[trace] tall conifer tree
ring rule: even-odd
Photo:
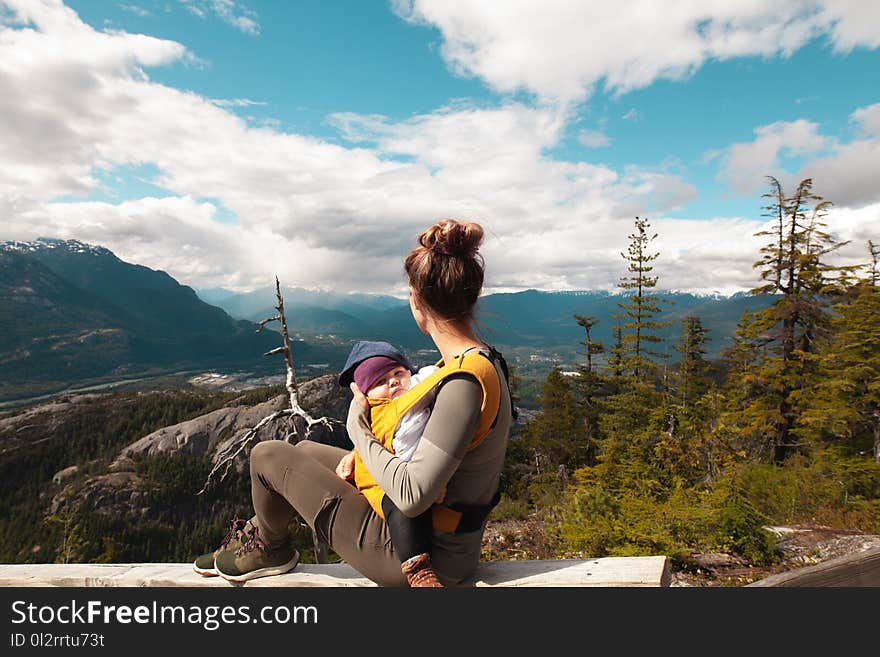
[[[666,430],[657,438],[654,450],[659,464],[674,478],[691,485],[704,478],[709,470],[710,448],[708,443],[710,407],[702,399],[712,384],[708,374],[711,364],[705,359],[707,332],[698,316],[689,315],[682,322],[682,332],[680,340],[673,348],[682,355],[673,375],[673,393],[664,408]]]
[[[635,217],[635,229],[629,236],[628,252],[620,254],[628,263],[628,273],[620,279],[619,286],[625,293],[618,305],[623,312],[613,315],[618,321],[615,333],[615,346],[612,350],[611,366],[613,375],[608,383],[609,393],[602,401],[602,410],[598,419],[598,429],[601,435],[600,459],[605,473],[613,479],[619,476],[623,486],[628,478],[648,480],[647,470],[652,467],[655,456],[652,445],[656,436],[653,424],[658,409],[666,408],[665,397],[659,390],[657,376],[659,372],[656,359],[665,356],[654,347],[663,340],[656,332],[669,323],[654,320],[660,309],[661,298],[653,292],[659,277],[653,274],[653,262],[660,254],[651,250],[651,242],[657,237],[646,218]]]
[[[689,409],[709,387],[710,380],[708,376],[711,364],[705,359],[708,330],[703,327],[700,317],[689,315],[682,320],[682,333],[680,342],[675,346],[675,350],[682,355],[676,371],[676,402],[685,409]]]
[[[827,432],[835,439],[843,441],[851,453],[870,449],[875,462],[880,463],[880,291],[877,274],[877,254],[875,245],[869,241],[868,245],[871,256],[868,275],[851,290],[847,300],[836,305],[832,324],[833,334],[820,351],[821,379],[814,387],[805,391],[802,404],[807,408],[800,419],[806,427],[818,427]]]
[[[869,268],[869,273],[868,280],[871,286],[876,287],[880,281],[880,245],[876,244],[870,239],[867,243],[869,250],[871,261]]]
[[[824,217],[831,204],[812,192],[812,179],[802,180],[791,197],[786,196],[778,180],[768,176],[771,190],[764,196],[771,200],[764,215],[772,217],[772,227],[755,234],[773,238],[762,249],[762,258],[753,265],[760,271],[764,283],[752,290],[752,294],[770,294],[776,297],[773,306],[745,315],[738,331],[733,352],[738,358],[737,369],[731,372],[731,384],[739,389],[740,403],[739,421],[744,432],[763,439],[772,461],[780,462],[796,447],[797,441],[794,431],[798,413],[796,402],[799,393],[816,373],[817,340],[828,330],[827,306],[834,289],[834,275],[853,269],[828,265],[823,257],[845,244],[836,241],[824,228]],[[753,394],[742,396],[743,389],[751,389]]]
[[[541,468],[557,468],[560,464],[572,469],[585,465],[589,459],[588,445],[584,442],[583,429],[569,380],[563,375],[559,367],[553,367],[548,374],[539,397],[540,411],[522,430],[520,439],[524,448],[535,455]]]
[[[595,317],[575,314],[574,318],[579,325],[584,328],[586,336],[584,341],[578,343],[586,347],[586,369],[590,372],[594,371],[594,365],[592,359],[593,355],[604,352],[604,346],[601,342],[593,341],[590,335],[590,329],[599,322]]]
[[[585,465],[591,466],[595,465],[598,451],[600,406],[603,396],[608,393],[605,389],[605,378],[597,369],[593,361],[593,356],[604,352],[604,345],[600,342],[595,341],[591,338],[590,329],[599,322],[594,317],[575,314],[574,319],[585,331],[585,340],[578,343],[586,348],[585,365],[578,368],[579,375],[574,384],[574,390],[578,407],[583,423],[586,448],[586,458]]]
[[[662,340],[656,332],[669,324],[652,319],[661,311],[660,305],[661,298],[651,292],[657,284],[658,277],[650,274],[653,270],[652,262],[658,257],[660,253],[651,253],[651,243],[658,235],[650,233],[650,224],[647,218],[635,217],[635,231],[629,235],[629,246],[626,254],[620,254],[628,263],[629,275],[621,277],[618,287],[629,293],[618,305],[623,311],[618,317],[624,318],[622,340],[624,372],[631,374],[636,380],[643,381],[655,373],[656,365],[654,358],[663,358],[664,354],[651,348]]]

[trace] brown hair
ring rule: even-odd
[[[473,320],[474,308],[482,288],[484,276],[484,261],[478,250],[483,238],[483,229],[479,224],[462,222],[452,219],[443,219],[420,234],[418,238],[419,245],[412,250],[406,258],[404,265],[410,284],[420,300],[439,318],[450,320]]]

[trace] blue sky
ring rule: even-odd
[[[765,175],[776,175],[788,189],[810,176],[816,192],[834,203],[828,222],[838,238],[853,240],[840,259],[864,262],[866,239],[880,240],[880,15],[876,4],[819,1],[756,2],[592,3],[575,0],[465,2],[461,0],[260,2],[248,0],[0,0],[0,134],[10,145],[0,155],[0,239],[74,238],[107,246],[124,259],[162,269],[195,288],[247,289],[265,286],[278,274],[285,284],[362,291],[403,291],[400,263],[420,229],[444,215],[476,220],[486,227],[487,290],[613,288],[626,269],[621,257],[635,215],[648,216],[658,234],[656,272],[663,288],[731,293],[754,285]]]

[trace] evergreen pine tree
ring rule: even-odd
[[[625,351],[623,341],[623,328],[619,318],[613,329],[614,345],[610,351],[612,355],[610,362],[610,374],[614,379],[618,379],[624,375],[624,357]]]
[[[872,262],[868,276],[854,287],[847,300],[835,306],[835,314],[831,321],[833,334],[820,351],[821,379],[815,386],[804,393],[802,403],[807,408],[800,419],[803,426],[823,429],[836,439],[844,441],[850,452],[871,451],[874,461],[880,464],[880,296],[876,268],[876,247],[869,241]]]
[[[870,239],[867,243],[871,259],[871,262],[869,266],[869,272],[868,281],[872,287],[877,287],[878,283],[880,283],[880,245],[874,243]]]
[[[710,363],[705,359],[707,332],[698,316],[686,316],[682,322],[682,336],[674,348],[682,355],[673,376],[673,389],[662,409],[665,429],[658,437],[654,450],[659,465],[672,479],[690,485],[706,477],[711,468],[708,461],[711,457],[711,450],[708,442],[711,404],[703,399],[712,384],[708,374]]]
[[[539,397],[540,410],[536,416],[523,427],[520,439],[523,448],[534,455],[538,468],[545,470],[554,470],[561,466],[571,469],[583,466],[589,459],[589,451],[584,439],[584,431],[569,381],[563,374],[559,367],[553,367],[548,374]]]
[[[650,293],[659,280],[656,275],[651,275],[653,268],[652,262],[658,257],[660,253],[650,253],[650,244],[658,235],[649,233],[650,225],[646,218],[635,217],[635,231],[628,236],[630,241],[627,253],[620,254],[628,263],[629,275],[622,277],[617,285],[625,291],[632,291],[618,305],[623,311],[618,317],[625,318],[622,328],[622,358],[624,371],[640,381],[648,380],[655,373],[656,365],[654,358],[662,358],[664,354],[650,348],[663,340],[655,332],[661,328],[668,326],[668,322],[658,322],[653,319],[661,310],[659,306],[661,299],[658,295]]]
[[[710,363],[705,359],[707,336],[708,331],[703,327],[701,318],[691,315],[685,317],[682,321],[682,333],[680,342],[675,346],[675,350],[681,354],[676,373],[676,401],[685,411],[689,410],[709,387],[710,380],[708,375],[710,368]]]
[[[596,342],[591,339],[590,330],[598,321],[593,317],[574,314],[574,318],[585,330],[586,336],[585,341],[578,343],[586,347],[586,360],[584,365],[578,368],[579,375],[574,381],[574,391],[579,414],[583,423],[584,438],[586,447],[586,458],[584,464],[590,466],[595,465],[598,451],[600,406],[602,397],[607,393],[604,376],[599,373],[592,360],[592,356],[604,352],[604,345],[600,342]]]
[[[832,276],[853,270],[848,267],[835,267],[825,263],[824,256],[843,245],[824,230],[824,217],[831,204],[812,192],[812,179],[803,179],[792,196],[786,197],[778,180],[769,176],[771,191],[764,195],[771,199],[765,209],[774,221],[772,228],[759,232],[757,236],[771,236],[773,240],[762,248],[762,258],[753,265],[760,270],[764,283],[752,290],[752,294],[773,294],[777,300],[767,309],[746,314],[737,332],[732,353],[739,360],[731,370],[729,382],[740,405],[736,420],[742,429],[745,442],[766,450],[773,462],[781,462],[798,444],[795,428],[799,411],[795,404],[800,392],[816,375],[817,365],[815,356],[817,342],[828,329],[827,307],[836,282]]]
[[[586,316],[575,314],[574,318],[579,325],[584,328],[586,337],[584,341],[578,343],[586,347],[586,370],[590,372],[594,371],[594,365],[592,359],[593,355],[599,354],[604,352],[604,345],[600,342],[592,341],[590,334],[590,329],[598,323],[597,319],[591,316]]]
[[[653,479],[645,470],[654,466],[657,411],[667,407],[664,395],[658,388],[657,376],[659,372],[656,359],[664,355],[651,347],[662,341],[656,331],[669,323],[655,321],[654,316],[660,312],[660,297],[652,293],[658,281],[651,264],[660,254],[650,252],[650,244],[658,235],[650,233],[650,225],[647,219],[636,217],[634,233],[630,234],[628,252],[620,255],[628,262],[628,275],[621,277],[619,285],[627,294],[618,304],[623,312],[616,315],[615,346],[612,350],[611,375],[603,400],[597,426],[601,441],[598,459],[609,486],[626,485],[624,481],[635,479],[645,483]]]

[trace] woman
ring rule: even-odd
[[[352,384],[353,396],[347,422],[348,433],[371,475],[394,504],[406,515],[415,516],[430,508],[435,519],[431,555],[438,578],[443,585],[463,584],[472,577],[479,561],[486,518],[497,499],[499,480],[514,415],[502,356],[478,338],[473,325],[475,305],[483,285],[484,263],[478,251],[484,233],[478,224],[444,220],[425,230],[404,262],[410,286],[410,309],[419,329],[430,336],[441,355],[441,369],[456,368],[479,352],[489,365],[475,375],[468,367],[449,373],[440,384],[430,418],[413,455],[407,463],[382,447],[371,432],[365,393]],[[363,575],[382,586],[407,586],[407,579],[391,542],[387,524],[357,489],[336,472],[349,468],[350,452],[305,440],[293,445],[280,441],[264,441],[252,448],[250,463],[254,516],[249,522],[235,521],[220,550],[214,553],[215,572],[234,582],[286,572],[295,567],[299,555],[290,542],[288,525],[296,513],[341,557]],[[196,559],[196,571],[213,575],[208,554]],[[445,486],[443,505],[431,507]],[[486,394],[494,386],[495,396]]]

